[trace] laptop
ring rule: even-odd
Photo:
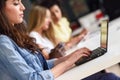
[[[107,20],[102,20],[100,24],[100,30],[101,28],[100,33],[100,47],[97,48],[91,51],[93,52],[89,55],[91,56],[85,57],[80,58],[77,62],[75,62],[76,67],[77,66],[89,61],[94,59],[100,56],[101,56],[107,52],[108,36],[108,20],[106,19]]]

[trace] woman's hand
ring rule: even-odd
[[[66,43],[66,49],[68,49],[80,42],[86,35],[88,32],[85,28],[80,32],[80,34],[71,38],[69,42]]]
[[[52,73],[53,73],[55,78],[59,76],[65,72],[70,69],[74,66],[76,65],[74,63],[78,60],[84,56],[89,56],[91,52],[89,49],[85,48],[80,48],[82,49],[79,49],[67,56],[59,58],[56,63],[56,66],[51,69]]]
[[[87,34],[88,33],[87,29],[84,28],[78,36],[78,40],[82,40]]]
[[[66,61],[74,64],[76,61],[84,56],[89,56],[91,52],[89,49],[84,47],[84,48],[79,49],[74,52],[73,53],[69,55],[69,57]]]
[[[52,48],[50,55],[49,53],[50,59],[53,58],[58,58],[62,57],[66,55],[65,52],[66,51],[65,48],[65,44],[62,42],[60,42],[53,50]]]

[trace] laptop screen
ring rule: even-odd
[[[101,44],[101,48],[102,48],[106,49],[107,52],[107,47],[108,39],[108,20],[102,20],[101,23],[101,42],[100,40]]]

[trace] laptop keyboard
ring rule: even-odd
[[[91,56],[85,57],[80,58],[77,62],[75,62],[76,67],[77,66],[89,61],[98,57],[102,55],[106,52],[106,49],[99,47],[97,49],[93,50],[91,54],[89,55]]]

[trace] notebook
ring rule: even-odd
[[[107,52],[108,36],[108,20],[102,20],[100,24],[100,30],[101,28],[100,33],[100,47],[97,48],[92,51],[91,55],[87,57],[84,57],[80,58],[76,63],[75,61],[76,66],[80,65],[91,60],[103,55],[104,54]]]

